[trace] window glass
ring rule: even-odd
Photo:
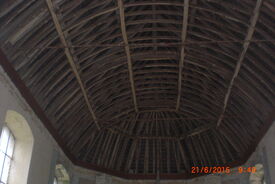
[[[1,134],[0,149],[2,152],[6,152],[6,149],[8,144],[9,134],[9,129],[8,131],[7,127],[3,127],[2,134]]]
[[[0,175],[2,172],[3,167],[4,163],[5,155],[4,153],[0,151]]]
[[[54,180],[53,184],[59,184],[57,182],[57,178],[55,177],[54,176]]]
[[[10,157],[12,157],[13,153],[14,145],[14,140],[13,136],[10,136],[7,150],[7,155]]]
[[[9,172],[12,160],[12,158],[15,142],[14,137],[11,132],[7,127],[3,127],[0,140],[0,183],[3,184],[7,184],[8,180]]]
[[[2,174],[1,181],[6,184],[7,182],[9,171],[11,161],[9,157],[6,157],[5,160],[3,169]]]

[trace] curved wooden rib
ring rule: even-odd
[[[121,27],[122,34],[125,46],[125,50],[127,58],[128,69],[129,71],[129,75],[131,86],[132,93],[134,105],[135,111],[138,112],[138,108],[137,104],[136,93],[134,81],[133,76],[132,62],[129,45],[128,46],[128,41],[126,29],[125,23],[124,6],[122,0],[118,0],[119,11]]]
[[[181,95],[182,83],[182,73],[184,64],[185,52],[185,46],[183,45],[181,49],[181,51],[179,63],[178,80],[178,93],[176,105],[176,111],[178,111],[180,104]],[[186,39],[187,29],[188,24],[189,0],[185,0],[184,3],[183,21],[182,26],[182,43],[184,43]]]
[[[68,47],[68,45],[66,39],[62,30],[62,28],[54,11],[52,0],[46,0],[47,4],[53,20],[54,22],[55,27],[61,41],[65,48],[64,47],[64,51],[67,57],[69,63],[76,77],[80,87],[85,100],[87,106],[97,127],[99,130],[100,128],[100,127],[97,121],[97,119],[90,103],[88,97],[86,90],[79,74],[72,55]]]
[[[10,61],[5,58],[0,50],[1,63],[13,79],[22,78],[16,83],[32,103],[35,111],[45,120],[47,127],[51,127],[57,140],[75,164],[117,176],[135,179],[154,179],[159,175],[162,179],[191,178],[190,171],[192,166],[236,166],[242,164],[248,157],[274,118],[266,116],[274,109],[275,102],[274,69],[274,20],[275,1],[269,0],[262,1],[241,0],[224,1],[214,0],[204,1],[194,0],[190,1],[146,0],[117,1],[111,0],[76,0],[48,1],[52,13],[44,0],[37,0],[30,3],[1,1],[0,26],[0,44]],[[101,129],[97,128],[96,120]]]
[[[246,53],[249,46],[250,42],[245,42],[243,45],[243,49],[239,57],[235,70],[229,85],[227,91],[225,95],[224,104],[222,110],[222,112],[218,119],[217,123],[217,127],[219,127],[221,124],[228,102],[234,82],[239,73],[240,70]],[[260,10],[262,4],[262,0],[257,0],[255,8],[253,12],[253,16],[251,17],[250,24],[245,40],[251,40],[255,29],[255,26],[257,22]]]

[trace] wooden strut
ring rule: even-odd
[[[213,120],[217,118],[213,117],[184,117],[180,118],[181,117],[177,118],[162,118],[158,119],[159,121],[176,120]],[[117,121],[120,119],[118,118],[113,118],[111,119],[100,119],[100,121],[111,122]],[[224,116],[224,118],[237,119],[243,119],[243,117],[239,116]],[[153,118],[139,118],[139,120],[153,120]],[[132,118],[126,118],[123,120],[129,120]]]
[[[176,106],[176,111],[180,110],[179,109],[181,96],[182,86],[182,74],[184,63],[185,51],[185,47],[183,44],[181,50],[179,65],[178,78],[178,92]],[[187,32],[188,20],[189,2],[189,0],[184,0],[184,7],[183,18],[182,35],[182,43],[184,43],[186,39]]]
[[[68,43],[67,42],[63,31],[60,23],[54,10],[54,6],[53,5],[52,0],[46,0],[46,2],[56,29],[58,33],[60,40],[64,46],[64,51],[73,72],[78,82],[85,100],[87,106],[98,129],[100,130],[100,126],[99,125],[96,117],[89,100],[88,97],[88,96],[83,83],[80,76],[77,68],[72,55],[69,49]]]
[[[173,140],[180,141],[186,139],[186,138],[195,136],[202,133],[203,132],[207,131],[210,129],[214,128],[216,125],[216,123],[209,123],[211,124],[206,124],[206,125],[195,128],[185,133],[183,134],[185,135],[175,136],[156,136],[144,135],[132,134],[121,130],[116,128],[107,128],[109,131],[115,134],[123,135],[124,136],[130,138],[134,140],[144,139],[145,140]]]
[[[254,40],[223,40],[203,41],[188,41],[177,43],[179,42],[171,43],[167,42],[157,43],[132,43],[127,45],[130,47],[149,47],[161,46],[174,47],[188,45],[196,45],[215,44],[223,44],[242,43],[248,42],[257,43],[274,43],[275,41],[275,40],[271,39],[258,39]],[[125,47],[126,45],[127,44],[113,43],[107,44],[103,44],[97,43],[99,44],[84,44],[72,45],[68,45],[67,47],[63,45],[53,46],[27,46],[15,47],[16,49],[21,50],[27,50],[46,49],[56,49],[75,48],[85,48],[104,47],[111,47],[109,48],[116,47]]]
[[[133,76],[132,59],[131,60],[130,48],[128,42],[127,34],[126,29],[125,21],[124,8],[122,0],[118,0],[119,12],[120,18],[121,28],[123,39],[125,46],[125,52],[126,52],[128,68],[130,81],[131,85],[131,89],[133,98],[134,105],[135,107],[135,111],[138,112],[138,109],[136,95],[135,86]]]
[[[245,55],[250,44],[250,42],[244,42],[243,47],[243,49],[238,60],[233,76],[231,79],[230,83],[225,96],[224,103],[223,107],[222,112],[219,117],[217,122],[217,126],[218,128],[221,124],[228,102],[235,80],[236,79],[238,75],[244,59]],[[255,26],[257,22],[259,16],[260,10],[262,4],[262,0],[257,0],[255,8],[253,12],[253,14],[250,21],[250,26],[249,26],[247,34],[245,40],[251,40],[252,37],[255,30]]]

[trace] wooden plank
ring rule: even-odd
[[[232,88],[237,77],[239,73],[241,67],[244,60],[245,55],[250,44],[250,42],[249,42],[252,38],[253,34],[255,30],[255,26],[257,22],[259,16],[260,10],[262,4],[262,0],[257,0],[256,5],[254,9],[253,14],[250,21],[250,25],[246,36],[245,41],[243,45],[243,49],[240,55],[234,72],[233,77],[232,77],[226,93],[225,96],[223,105],[222,112],[219,117],[217,123],[217,127],[219,127],[220,126],[223,119],[224,114],[226,110],[227,104],[228,106],[228,101],[231,94]]]
[[[76,159],[76,157],[67,149],[66,145],[62,140],[60,136],[52,126],[52,122],[47,118],[45,114],[29,91],[20,78],[18,74],[14,69],[11,64],[6,57],[2,50],[0,48],[0,65],[2,66],[18,89],[24,98],[34,111],[46,127],[51,133],[57,141],[64,151],[65,153],[75,165],[84,167],[88,169],[91,169],[110,174],[118,177],[122,177],[126,179],[155,179],[157,175],[153,174],[144,175],[138,174],[127,174],[110,169],[103,168],[90,163],[87,163]],[[227,162],[227,166],[234,167],[244,164],[250,156],[255,150],[260,141],[266,133],[273,123],[275,118],[275,108],[269,111],[267,116],[264,118],[263,122],[265,122],[263,127],[261,128],[260,133],[256,135],[256,140],[252,142],[249,148],[239,160],[228,163]],[[189,179],[195,177],[186,173],[181,173],[179,174],[165,174],[161,175],[161,179]],[[219,140],[218,138],[213,140]],[[137,156],[138,159],[138,153]]]
[[[199,127],[192,130],[188,132],[182,136],[180,136],[179,140],[182,140],[188,137],[191,137],[202,133],[203,132],[204,132],[215,127],[215,125],[217,124],[213,123],[208,124],[210,123],[207,124],[202,126],[199,126]]]
[[[186,155],[185,151],[180,141],[177,141],[178,146],[179,148],[180,154],[184,163],[185,168],[187,172],[190,172],[190,168],[191,169],[189,164],[188,159]]]
[[[131,168],[132,163],[134,158],[134,155],[136,151],[138,143],[138,139],[133,139],[133,142],[130,149],[128,158],[126,162],[126,164],[125,171],[128,172]],[[135,120],[133,122],[132,130],[130,131],[133,131],[135,126],[136,128],[137,126],[137,134],[139,134],[141,130],[142,126],[138,126],[137,119],[138,121],[139,114],[136,114]]]
[[[184,64],[185,52],[185,47],[183,44],[181,50],[179,65],[178,78],[178,92],[176,106],[176,111],[178,111],[180,104],[181,95],[182,87],[182,73]],[[189,0],[184,0],[184,7],[182,29],[182,38],[181,42],[184,43],[185,43],[187,33],[188,19],[189,4]]]
[[[136,93],[134,81],[133,75],[132,62],[130,51],[130,48],[128,43],[128,39],[127,35],[125,22],[124,7],[122,0],[118,0],[119,11],[121,27],[122,34],[125,46],[125,52],[126,52],[128,68],[129,72],[129,76],[131,85],[131,89],[132,93],[135,111],[138,112],[138,108],[137,104]]]
[[[176,164],[177,172],[180,172],[180,163],[179,152],[178,148],[176,144],[178,143],[176,142],[172,142],[173,150],[175,154],[174,153]]]
[[[48,7],[54,23],[56,30],[58,33],[60,40],[64,46],[64,51],[72,70],[78,82],[85,100],[87,106],[89,111],[90,112],[95,123],[98,129],[100,129],[97,119],[90,103],[89,98],[88,100],[88,95],[85,88],[81,78],[72,55],[68,47],[68,44],[63,31],[60,23],[54,10],[54,6],[53,5],[52,0],[46,0],[47,4]]]

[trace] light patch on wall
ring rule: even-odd
[[[55,176],[56,176],[58,180],[58,184],[69,184],[70,178],[67,171],[66,170],[62,164],[57,164],[55,170]]]

